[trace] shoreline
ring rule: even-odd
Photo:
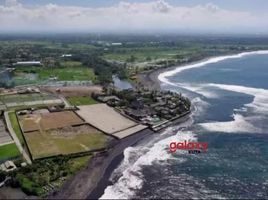
[[[109,179],[112,173],[120,163],[124,157],[123,153],[126,148],[134,145],[145,138],[149,138],[149,136],[153,136],[153,131],[146,129],[126,138],[120,141],[105,154],[99,154],[95,155],[89,162],[87,167],[76,174],[62,186],[60,190],[55,194],[50,195],[46,198],[67,199],[65,198],[74,199],[94,199],[99,198],[103,195],[104,191],[111,183]],[[138,74],[137,78],[142,85],[149,86],[148,89],[161,90],[161,85],[162,81],[159,80],[158,77],[161,73],[174,70],[181,67],[184,67],[198,63],[202,63],[207,61],[211,59],[223,56],[227,56],[238,55],[245,52],[240,52],[240,53],[229,55],[223,55],[207,57],[199,60],[176,65],[177,66],[172,66],[158,69],[143,73]],[[135,84],[137,87],[139,86]]]
[[[110,149],[104,154],[96,154],[89,162],[86,168],[80,171],[76,174],[63,185],[60,190],[51,194],[46,197],[48,199],[96,199],[100,198],[103,194],[105,190],[111,183],[109,179],[112,173],[118,166],[124,157],[123,153],[126,148],[132,146],[136,144],[140,141],[147,138],[152,137],[155,133],[149,129],[146,129],[142,131],[121,140]],[[191,64],[204,61],[210,59],[209,57],[200,60],[191,62],[185,63],[181,65],[172,66],[164,68],[160,68],[152,71],[138,74],[138,79],[142,85],[150,86],[149,89],[157,90],[161,90],[161,81],[157,78],[160,74],[171,70]]]
[[[210,64],[209,60],[210,61],[214,59],[220,59],[216,62],[225,60],[226,59],[236,58],[243,57],[247,55],[262,54],[268,54],[268,50],[257,50],[253,51],[243,51],[231,54],[224,54],[215,56],[211,56],[205,57],[199,60],[186,62],[187,63],[178,64],[174,66],[166,67],[153,70],[148,72],[144,72],[137,75],[137,79],[139,80],[142,85],[146,85],[149,89],[156,90],[161,90],[161,85],[162,81],[158,79],[159,75],[166,72],[175,70],[180,68],[198,64],[202,64],[207,65],[205,64]],[[212,63],[214,63],[214,62],[210,62]]]
[[[115,168],[119,165],[123,157],[124,150],[128,147],[136,144],[143,139],[150,136],[154,134],[150,129],[145,129],[135,134],[121,140],[105,153],[100,153],[93,156],[93,157],[89,162],[86,168],[80,171],[76,174],[70,179],[66,181],[59,191],[53,193],[47,196],[46,199],[95,199],[100,197],[109,183],[109,179],[111,174]]]
[[[187,63],[178,64],[174,66],[166,67],[153,70],[148,72],[144,72],[137,75],[137,79],[141,82],[142,85],[146,85],[149,89],[156,90],[161,90],[161,83],[164,83],[158,79],[158,76],[162,73],[169,71],[171,71],[177,68],[184,67],[188,65],[194,64],[206,61],[212,58],[215,58],[212,56],[210,57],[202,58],[202,59],[194,61],[186,62]]]

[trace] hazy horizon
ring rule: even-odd
[[[111,33],[162,34],[185,34],[189,33],[194,34],[233,34],[268,35],[268,15],[265,11],[268,7],[268,3],[262,0],[256,0],[254,4],[248,0],[239,0],[234,3],[228,0],[224,3],[216,0],[192,1],[194,0],[159,0],[155,1],[143,0],[138,0],[120,1],[116,0],[106,1],[102,0],[98,1],[83,1],[57,0],[53,1],[47,0],[42,1],[24,0],[2,0],[0,3],[0,33]]]

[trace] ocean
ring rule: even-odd
[[[159,74],[162,89],[180,92],[191,99],[194,109],[191,117],[187,122],[166,129],[162,133],[149,138],[132,147],[125,149],[124,158],[120,164],[114,171],[109,179],[111,183],[106,189],[101,198],[231,198],[268,198],[268,51],[259,51],[248,53],[244,53],[231,56],[224,56],[212,58]],[[190,154],[184,150],[178,150],[174,153],[169,152],[169,142],[180,142],[189,141],[208,142],[208,150],[199,154]]]

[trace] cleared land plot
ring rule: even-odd
[[[100,103],[96,101],[91,97],[89,96],[78,96],[76,97],[70,97],[66,99],[71,103],[69,104],[78,106],[82,105],[88,105]]]
[[[85,96],[90,95],[93,93],[101,93],[102,91],[102,87],[97,85],[92,85],[94,86],[72,86],[60,87],[46,86],[42,88],[45,91],[51,92],[52,93],[57,94],[57,90],[60,89],[60,93],[65,97],[70,97]]]
[[[61,104],[63,103],[62,100],[55,96],[56,95],[45,93],[35,93],[31,94],[18,94],[6,95],[2,95],[0,96],[0,100],[5,106],[9,108],[13,107],[26,106],[38,105],[51,104]]]
[[[45,131],[36,131],[32,132],[24,133],[25,138],[33,158],[34,159],[52,156],[61,155],[68,155],[66,154],[85,152],[91,150],[99,149],[105,147],[108,137],[93,127],[89,125],[82,125],[80,126],[71,127],[67,127],[60,129],[56,129]]]
[[[7,143],[12,142],[12,139],[8,132],[6,130],[4,123],[2,119],[0,119],[0,145],[3,144]]]
[[[111,134],[119,138],[123,138],[139,131],[146,128],[146,126],[140,125],[115,111],[114,109],[110,107],[105,104],[93,104],[95,105],[83,106],[78,106],[79,110],[77,111],[76,111],[84,120],[90,124],[106,133]]]
[[[9,144],[0,146],[0,160],[5,160],[10,158],[14,158],[20,155],[20,153],[15,143],[13,143]]]
[[[77,125],[84,123],[82,119],[77,116],[73,111],[63,111],[61,112],[46,113],[42,113],[28,114],[19,116],[19,120],[21,125],[21,127],[24,133],[26,132],[43,130],[44,131],[51,129],[61,128],[64,127],[68,126]]]

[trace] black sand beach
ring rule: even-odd
[[[94,199],[98,198],[103,194],[104,190],[109,183],[109,178],[114,169],[118,166],[121,161],[123,157],[123,153],[124,149],[135,144],[144,138],[153,134],[152,130],[146,129],[142,131],[123,139],[106,153],[97,155],[93,157],[93,158],[85,169],[81,171],[77,174],[71,179],[67,181],[59,191],[47,197],[49,199],[53,198],[54,199]]]

